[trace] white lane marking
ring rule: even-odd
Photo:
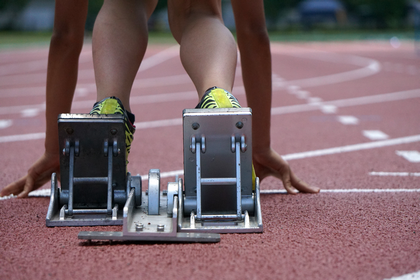
[[[415,98],[420,98],[420,89],[415,89],[413,90],[401,91],[397,92],[381,94],[369,96],[329,101],[320,103],[321,108],[324,106],[347,107],[370,104],[403,100]],[[187,91],[189,92],[167,93],[155,95],[137,96],[131,98],[131,102],[133,105],[138,104],[142,104],[153,103],[178,100],[178,101],[196,99],[196,91]],[[296,105],[277,107],[272,108],[272,115],[278,115],[292,113],[304,112],[318,110],[319,107],[308,104],[301,104]],[[0,107],[0,114],[13,114],[23,110],[36,108],[40,110],[45,110],[45,103],[35,105],[11,106]],[[86,108],[90,109],[95,100],[90,100],[86,101],[77,101],[73,102],[73,108],[81,109]],[[244,93],[244,88],[242,87],[235,87],[235,95]]]
[[[11,126],[13,123],[13,121],[8,119],[9,120],[0,120],[0,129],[4,129]]]
[[[159,127],[173,126],[182,125],[182,118],[176,118],[174,119],[170,119],[162,120],[152,121],[137,123],[135,125],[137,130],[138,129],[145,129]]]
[[[29,109],[25,109],[21,111],[21,116],[24,117],[33,117],[37,116],[40,112],[41,111],[37,108],[27,108]]]
[[[359,123],[359,119],[353,116],[337,116],[337,120],[341,123],[345,125],[357,125]]]
[[[332,105],[338,107],[346,107],[362,105],[378,103],[396,101],[409,99],[416,98],[420,98],[420,89],[416,89],[414,90],[402,91],[398,92],[381,94],[369,96],[344,99],[323,102],[319,104],[319,106]],[[285,106],[280,107],[276,107],[272,108],[272,115],[278,115],[292,113],[304,112],[318,110],[319,107],[308,104],[301,104],[297,105]]]
[[[311,94],[307,91],[301,90],[297,91],[294,94],[300,99],[305,99],[309,97],[310,95]]]
[[[319,193],[401,193],[420,192],[420,189],[321,189]],[[39,189],[41,190],[36,190],[29,193],[28,197],[49,197],[51,193],[51,189]],[[260,193],[263,194],[287,194],[287,191],[283,189],[273,189],[271,190],[261,190]],[[10,195],[11,196],[0,197],[0,200],[4,200],[14,198],[18,196]],[[147,180],[147,175],[142,176],[142,180]],[[180,174],[175,174],[175,176]]]
[[[44,67],[35,70],[42,70],[42,73],[38,73],[22,74],[22,72],[29,72],[26,67],[32,67],[32,63],[16,63],[8,67],[13,68],[10,76],[3,76],[6,72],[10,72],[5,66],[1,67],[0,65],[0,84],[4,86],[14,86],[12,85],[21,86],[24,84],[33,83],[43,79],[45,80],[46,75],[47,63],[47,59],[43,60]],[[179,51],[179,45],[174,45],[155,54],[151,56],[144,59],[139,69],[139,72],[144,71],[160,64],[178,55]],[[90,78],[94,78],[93,68],[88,69],[79,69],[79,76],[85,79]],[[33,67],[38,67],[39,62],[35,62]],[[138,87],[137,83],[135,81],[134,87]],[[155,86],[160,85],[161,84],[155,84]],[[5,73],[1,73],[2,70]]]
[[[420,162],[420,152],[416,151],[396,151],[396,154],[403,157],[404,158],[408,161],[411,162],[415,163]]]
[[[322,105],[321,108],[322,113],[327,114],[334,114],[338,111],[337,106],[333,105]]]
[[[12,195],[0,197],[0,201],[3,200],[14,198],[17,196],[15,196],[12,194]]]
[[[0,68],[0,76],[15,74],[20,74],[23,72],[30,72],[40,70],[45,70],[47,67],[47,59],[43,59],[41,60],[37,60],[29,62],[13,63],[2,65]]]
[[[292,84],[302,87],[312,87],[349,81],[359,79],[373,75],[379,72],[381,69],[380,63],[376,60],[359,56],[353,55],[328,52],[293,46],[293,48],[303,50],[303,52],[285,52],[282,48],[280,44],[274,44],[271,49],[273,53],[301,58],[318,60],[343,64],[344,63],[356,66],[363,67],[358,69],[334,74],[310,78],[301,79],[287,82],[273,82],[273,86],[286,87]]]
[[[325,149],[289,154],[282,157],[286,160],[291,160],[307,158],[335,154],[364,150],[384,147],[396,145],[412,143],[416,142],[420,142],[420,135],[414,135],[410,136],[392,139],[380,141],[350,145]]]
[[[407,274],[400,276],[393,277],[385,280],[420,280],[420,271],[412,273],[408,274]]]
[[[287,89],[290,94],[295,94],[299,89],[300,91],[300,86],[295,85],[291,84],[287,86]]]
[[[156,54],[146,58],[142,61],[139,71],[144,71],[164,62],[178,55],[179,53],[179,45],[175,45],[173,46],[168,48]]]
[[[371,140],[384,140],[389,138],[389,136],[383,132],[379,130],[363,130],[362,133],[364,136]]]
[[[21,141],[34,140],[40,139],[44,139],[45,137],[45,132],[41,132],[43,133],[36,133],[24,134],[14,135],[4,136],[0,136],[0,143],[4,143]]]
[[[420,189],[322,189],[321,188],[320,193],[391,193],[410,192],[420,192]],[[287,194],[287,191],[283,189],[274,189],[272,190],[261,190],[260,193],[263,194]]]
[[[317,105],[321,103],[323,101],[322,98],[318,97],[310,97],[308,98],[307,99],[308,103],[312,105]]]
[[[416,177],[420,177],[420,173],[418,172],[382,172],[369,172],[369,175],[372,176],[387,176],[404,177],[412,177],[410,176]]]

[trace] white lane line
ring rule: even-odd
[[[358,144],[345,146],[326,149],[303,152],[299,153],[289,154],[282,156],[285,160],[291,160],[300,159],[319,156],[328,155],[347,152],[378,148],[395,145],[417,142],[420,142],[420,135],[411,136],[393,139],[381,141],[365,143]],[[175,171],[165,172],[161,173],[161,178],[169,177],[177,175],[183,175],[183,170],[177,170]],[[142,175],[142,179],[148,176],[146,175]]]
[[[178,55],[179,53],[179,45],[175,45],[173,46],[168,48],[156,54],[146,58],[142,61],[139,71],[144,71],[164,62]]]
[[[360,97],[346,99],[342,99],[331,101],[326,101],[317,105],[321,106],[331,105],[336,107],[347,107],[363,105],[379,103],[397,101],[415,98],[420,98],[420,89],[416,89],[414,90],[402,91],[375,95]],[[272,108],[272,115],[278,115],[292,113],[306,112],[310,111],[319,110],[319,107],[311,104],[299,104],[301,105],[296,105],[277,107]]]
[[[420,152],[416,151],[396,151],[396,154],[404,158],[408,161],[413,163],[417,163],[420,162]]]
[[[321,108],[321,112],[325,114],[334,114],[336,113],[338,109],[337,110],[337,106],[333,105],[322,105]]]
[[[397,101],[415,98],[420,98],[420,89],[416,89],[412,90],[402,91],[355,98],[342,99],[320,103],[321,108],[326,106],[335,111],[337,107],[346,107],[370,104]],[[187,100],[196,99],[196,93],[192,91],[187,92],[167,93],[156,95],[139,96],[133,97],[131,102],[133,105],[138,104],[142,104],[153,103],[177,100]],[[317,110],[320,108],[311,104],[299,104],[301,105],[296,105],[277,107],[272,108],[272,115],[279,115],[284,114],[304,112]],[[45,110],[45,103],[35,105],[11,106],[0,107],[0,114],[13,114],[28,109],[34,109]],[[77,101],[73,102],[73,108],[81,109],[86,108],[90,109],[95,100],[91,100],[87,101]],[[244,91],[243,87],[235,87],[235,95],[239,92],[241,95]]]
[[[321,189],[319,193],[405,193],[420,192],[420,189]],[[39,189],[41,190],[36,190],[29,193],[28,197],[49,197],[51,193],[51,189]],[[287,194],[287,191],[283,189],[273,189],[271,190],[261,190],[260,193],[263,194]],[[18,196],[10,195],[11,196],[0,197],[0,200],[4,200],[14,198]],[[143,177],[142,175],[142,180],[147,180],[147,174]]]
[[[297,57],[306,59],[310,59],[336,63],[352,65],[362,67],[358,69],[334,74],[310,78],[295,80],[294,81],[274,82],[273,85],[280,87],[286,87],[291,84],[300,86],[301,87],[312,87],[330,84],[340,83],[359,79],[373,75],[379,72],[381,69],[380,63],[376,60],[359,56],[347,54],[343,54],[316,50],[301,47],[293,46],[294,50],[304,50],[300,52],[289,52],[285,51],[280,44],[274,44],[271,49],[273,53],[284,55]]]
[[[147,129],[151,128],[160,127],[173,126],[182,125],[182,118],[174,118],[176,119],[172,119],[160,120],[152,121],[137,123],[135,125],[137,130],[138,129]]]
[[[393,277],[385,280],[420,280],[420,271],[412,273],[408,274],[407,274],[400,276]]]
[[[44,59],[40,60],[36,60],[28,62],[13,63],[2,65],[0,68],[0,76],[2,76],[14,74],[20,74],[23,72],[30,72],[40,70],[45,70],[47,67],[47,59]]]
[[[38,82],[41,80],[45,80],[46,75],[47,63],[47,59],[42,60],[44,67],[39,68],[39,62],[29,63],[17,63],[13,64],[8,67],[0,67],[0,84],[3,86],[21,86],[24,84]],[[155,54],[143,60],[139,69],[139,72],[147,70],[168,60],[172,58],[177,56],[179,52],[179,45],[174,45]],[[89,69],[79,69],[79,76],[85,79],[90,78],[94,79],[94,74],[93,67]],[[34,70],[42,70],[42,73],[38,73],[22,74],[22,72],[28,72],[28,69],[24,67],[35,67]],[[8,72],[15,75],[5,76],[5,74],[9,74]]]
[[[412,177],[410,176],[416,177],[420,177],[420,173],[418,172],[369,172],[369,175],[372,176],[387,176],[404,177]]]
[[[21,111],[21,116],[24,117],[33,117],[37,116],[40,112],[41,111],[37,108],[28,108],[30,109],[25,109]]]
[[[350,145],[332,148],[296,153],[283,156],[284,160],[292,160],[313,157],[342,153],[356,151],[371,149],[384,147],[409,143],[420,142],[420,135],[413,135],[415,136],[410,136],[380,141]]]
[[[24,134],[14,135],[4,136],[0,136],[0,143],[4,143],[21,141],[34,140],[40,139],[44,139],[45,137],[45,132],[41,132],[43,133],[36,133]]]
[[[5,120],[0,120],[0,129],[4,129],[11,126],[13,123],[13,121],[9,119]]]
[[[357,125],[359,123],[359,119],[353,116],[337,116],[337,120],[341,123],[345,125]]]
[[[383,132],[379,130],[363,130],[362,133],[365,137],[371,140],[384,140],[389,138],[389,136]]]
[[[320,193],[398,193],[405,192],[403,193],[412,192],[420,192],[420,189],[322,189],[321,188]],[[272,190],[261,190],[260,193],[263,194],[287,194],[287,191],[283,189],[274,189]]]

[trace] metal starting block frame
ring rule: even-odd
[[[123,225],[122,209],[131,190],[135,190],[137,204],[141,203],[141,176],[132,176],[126,172],[125,139],[125,128],[124,117],[120,115],[61,114],[58,118],[58,124],[60,151],[60,176],[61,188],[58,187],[56,174],[52,174],[50,203],[46,219],[46,226],[85,226],[108,225]]]
[[[184,193],[180,202],[179,219],[179,228],[181,232],[202,232],[235,233],[263,232],[260,198],[259,181],[257,177],[253,182],[252,173],[252,113],[250,108],[223,108],[219,109],[185,109],[183,113],[184,161]]]
[[[124,119],[121,115],[63,114],[59,116],[59,126],[61,177],[61,189],[57,184],[57,176],[53,173],[51,198],[47,216],[47,226],[123,225],[123,232],[97,231],[85,231],[79,233],[79,239],[97,240],[152,241],[175,242],[220,242],[220,233],[243,233],[263,231],[258,178],[252,179],[252,116],[250,108],[229,108],[225,109],[186,109],[183,113],[184,151],[184,171],[185,185],[181,178],[169,183],[166,191],[160,191],[160,170],[151,168],[148,177],[149,183],[147,192],[142,192],[141,176],[132,176],[126,172]]]

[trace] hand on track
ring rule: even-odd
[[[45,153],[32,165],[27,174],[18,180],[10,184],[0,191],[0,196],[16,195],[20,198],[27,197],[30,192],[39,188],[49,181],[51,178],[51,174],[55,172],[59,175],[59,154],[49,154]]]
[[[266,151],[254,153],[253,158],[253,162],[256,174],[259,177],[260,181],[269,176],[273,176],[281,180],[285,189],[286,189],[289,194],[296,194],[297,191],[305,193],[317,193],[321,190],[316,187],[312,187],[300,179],[294,174],[289,165],[282,157],[273,150],[270,149]]]

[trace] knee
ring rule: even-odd
[[[65,52],[71,55],[79,56],[83,45],[84,35],[84,28],[81,28],[81,30],[76,30],[69,28],[62,28],[60,29],[54,28],[53,33],[51,39],[50,48],[56,49],[61,52]]]
[[[220,2],[218,0],[200,1],[191,1],[169,0],[168,3],[168,12],[169,24],[172,34],[179,44],[184,31],[188,25],[199,19],[208,18],[216,18],[222,21],[222,18]]]
[[[238,40],[242,40],[250,42],[252,42],[269,43],[269,38],[267,30],[265,24],[264,26],[260,25],[252,25],[254,24],[243,27],[237,28],[237,32]]]

